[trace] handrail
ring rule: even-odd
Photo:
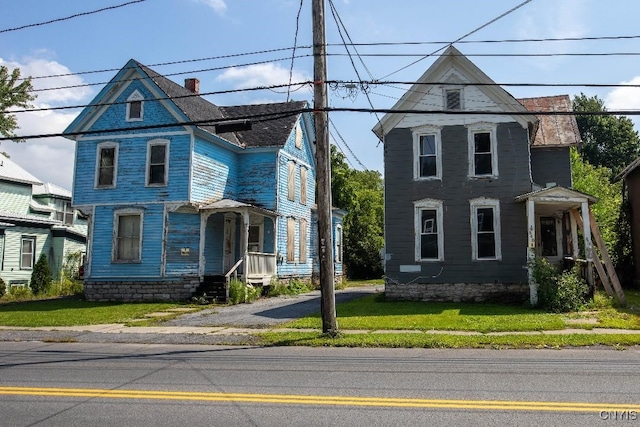
[[[233,274],[235,273],[234,277],[237,278],[237,270],[244,260],[243,258],[240,258],[236,263],[225,275],[225,276],[226,281],[229,281],[231,274]]]

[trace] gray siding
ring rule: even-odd
[[[442,181],[413,181],[413,163],[412,134],[410,129],[394,129],[385,138],[385,203],[386,275],[391,280],[403,283],[413,282],[422,283],[513,283],[526,281],[526,255],[527,235],[525,206],[514,202],[515,197],[531,190],[527,131],[515,123],[499,124],[497,131],[499,179],[468,179],[468,129],[464,126],[448,126],[442,128]],[[480,197],[500,199],[500,209],[502,261],[472,261],[471,244],[470,200]],[[444,262],[415,262],[414,211],[413,202],[427,198],[443,200]],[[413,273],[400,273],[400,265],[420,265],[420,271]]]
[[[571,169],[570,155],[568,147],[554,148],[540,148],[531,148],[531,165],[533,182],[543,187],[548,183],[555,183],[558,185],[569,188],[572,186]]]

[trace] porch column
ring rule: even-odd
[[[535,238],[536,234],[535,229],[535,201],[529,198],[526,203],[528,239],[527,244],[527,258],[528,280],[530,291],[530,302],[533,307],[538,304],[538,296],[537,294],[538,286],[533,279],[532,264],[535,258],[535,245],[536,243]]]
[[[578,232],[577,223],[575,218],[572,213],[571,215],[569,215],[571,229],[572,249],[572,256],[577,263],[579,256],[579,251]]]
[[[244,262],[245,282],[247,279],[247,275],[249,271],[248,258],[248,241],[250,221],[250,216],[248,210],[244,210],[242,213],[243,224],[240,237],[241,241],[241,250],[244,258]]]
[[[593,268],[593,251],[591,235],[591,231],[589,210],[589,206],[588,201],[581,202],[581,214],[583,222],[584,248],[585,246],[585,257],[587,264],[587,281],[590,287],[594,285]]]
[[[200,230],[199,251],[199,260],[198,273],[200,277],[200,281],[204,279],[205,263],[205,237],[207,220],[211,214],[208,212],[201,212]]]

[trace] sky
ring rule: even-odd
[[[182,85],[185,78],[198,77],[201,93],[228,92],[205,96],[209,101],[222,106],[305,100],[313,104],[312,87],[297,83],[313,81],[311,0],[36,0],[6,1],[0,16],[0,65],[20,69],[23,76],[31,76],[37,98],[32,104],[42,111],[15,113],[20,127],[15,133],[22,136],[61,133],[80,112],[80,108],[57,108],[88,105],[103,87],[131,57]],[[640,88],[607,86],[640,84],[640,3],[636,0],[425,0],[327,0],[325,4],[328,80],[382,82],[387,84],[331,85],[328,90],[330,108],[391,109],[409,86],[403,83],[416,81],[437,58],[437,52],[451,43],[488,75],[516,98],[568,94],[600,97],[609,110],[640,110]],[[22,142],[1,141],[0,150],[42,181],[72,190],[75,142],[59,136]],[[331,112],[330,141],[345,153],[348,163],[355,169],[383,170],[383,147],[371,130],[384,114],[365,112]],[[290,84],[290,91],[285,87],[257,90],[246,89]],[[639,129],[640,117],[630,116]],[[345,48],[343,40],[358,45]]]

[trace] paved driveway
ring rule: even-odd
[[[271,327],[315,313],[320,313],[320,291],[312,291],[312,292],[296,296],[284,296],[269,298],[264,298],[250,304],[241,304],[229,306],[221,306],[183,315],[173,320],[162,324],[168,326],[232,326],[257,328],[266,327]],[[344,302],[383,291],[383,285],[374,285],[340,290],[335,292],[336,303]]]

